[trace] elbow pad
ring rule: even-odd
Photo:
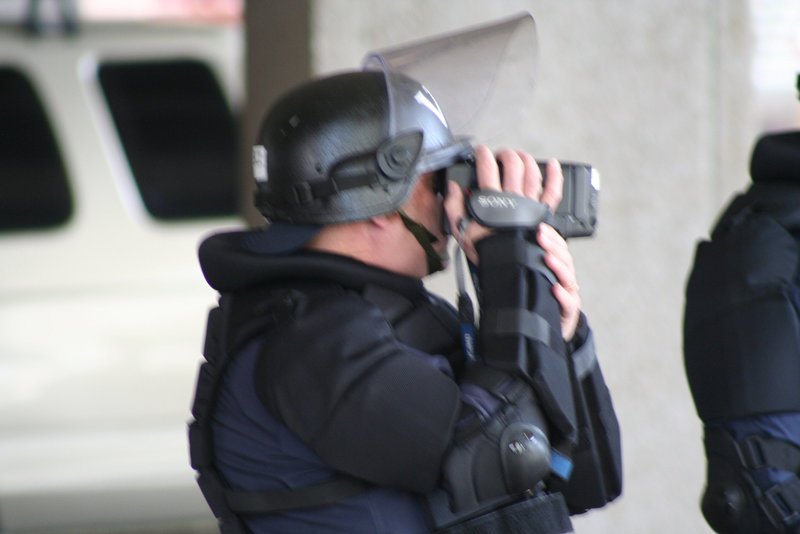
[[[539,408],[534,393],[525,381],[479,363],[468,369],[462,384],[469,383],[486,390],[501,406],[491,414],[468,411],[456,428],[452,444],[443,461],[441,486],[445,491],[438,491],[429,496],[429,510],[436,526],[457,523],[502,507],[521,499],[542,493],[548,479],[558,470],[571,468],[570,462],[552,451],[547,436],[546,421]]]
[[[502,372],[481,365],[477,365],[467,371],[466,381],[480,386],[503,404],[491,417],[475,413],[462,420],[456,430],[452,445],[445,458],[443,466],[443,486],[451,497],[453,511],[461,511],[474,508],[483,503],[510,495],[518,495],[536,488],[549,473],[551,460],[550,447],[546,432],[546,424],[529,385]]]

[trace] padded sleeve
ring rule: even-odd
[[[378,308],[364,301],[359,295],[341,290],[330,290],[309,297],[296,308],[295,317],[264,343],[262,358],[256,369],[256,387],[268,410],[307,443],[333,468],[378,484],[420,492],[430,491],[438,480],[442,458],[449,444],[460,407],[459,388],[453,380],[397,341],[391,327]]]
[[[592,332],[583,316],[576,336],[574,349],[570,355],[579,434],[579,440],[572,452],[574,470],[568,483],[562,491],[571,513],[582,513],[590,509],[601,507],[618,497],[622,491],[623,472],[620,428],[609,391],[598,362]]]

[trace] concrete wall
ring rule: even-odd
[[[613,533],[710,533],[697,507],[705,470],[701,429],[684,377],[681,342],[684,285],[697,239],[702,238],[729,195],[747,183],[747,164],[755,130],[748,77],[751,45],[747,0],[666,0],[662,1],[526,0],[394,0],[390,2],[358,2],[350,0],[311,1],[311,48],[313,73],[357,67],[366,51],[493,20],[527,9],[536,17],[540,48],[538,84],[532,103],[534,115],[524,148],[540,156],[592,162],[603,174],[600,224],[596,238],[571,242],[582,290],[583,306],[594,328],[604,371],[615,401],[623,432],[625,483],[623,496],[610,507],[575,518],[576,532]],[[455,294],[452,273],[435,278],[430,285],[447,297]]]

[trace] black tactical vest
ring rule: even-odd
[[[800,190],[794,186],[776,183],[755,183],[748,192],[737,197],[716,225],[709,240],[699,243],[687,286],[684,325],[684,356],[687,376],[700,418],[706,422],[721,418],[742,417],[759,414],[800,410],[800,328],[796,299],[799,258],[797,238],[800,234]]]

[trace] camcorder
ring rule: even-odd
[[[594,234],[597,223],[598,201],[600,182],[599,172],[590,165],[576,162],[560,162],[564,178],[562,199],[554,214],[553,225],[564,238],[583,237],[588,237]],[[471,158],[447,168],[447,179],[457,182],[467,195],[472,191],[479,190],[474,160]],[[544,180],[546,180],[546,162],[537,160]],[[502,176],[502,164],[500,170]]]

